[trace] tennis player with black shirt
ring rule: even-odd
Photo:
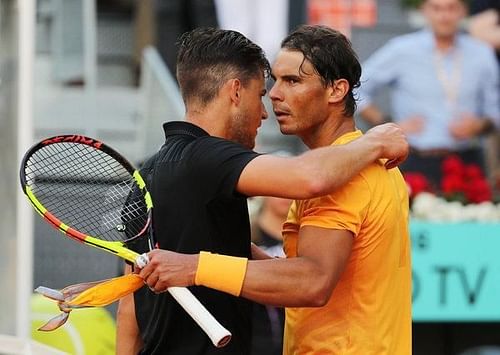
[[[268,117],[261,99],[265,94],[265,79],[269,72],[269,64],[260,48],[238,32],[213,29],[198,29],[181,36],[176,74],[186,109],[185,122],[165,123],[165,144],[144,166],[142,170],[153,198],[154,209],[153,224],[158,248],[185,253],[198,253],[203,250],[238,257],[251,258],[250,230],[246,198],[257,195],[301,199],[323,195],[341,186],[366,166],[377,159],[386,158],[388,168],[395,166],[405,159],[408,153],[408,144],[402,131],[393,124],[377,126],[358,139],[346,145],[326,147],[309,151],[299,156],[290,158],[259,154],[253,151],[258,127]],[[158,294],[146,287],[120,301],[117,318],[117,354],[249,354],[251,330],[251,302],[238,297],[241,286],[228,284],[226,293],[199,286],[189,288],[206,307],[233,335],[231,342],[224,348],[216,349],[206,335],[171,297],[168,293]],[[158,257],[154,260],[157,271],[169,262]],[[147,251],[146,246],[135,245],[137,252]],[[160,272],[148,277],[162,277]]]

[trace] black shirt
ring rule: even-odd
[[[164,125],[166,140],[160,151],[144,164],[142,172],[153,198],[153,224],[156,242],[159,248],[186,253],[197,253],[202,250],[236,256],[250,257],[250,232],[246,197],[236,192],[236,185],[242,170],[258,154],[236,143],[208,135],[202,128],[186,122],[169,122]],[[209,338],[167,292],[156,296],[146,286],[135,293],[136,315],[144,346],[140,354],[248,354],[250,347],[252,306],[250,301],[203,287],[190,287],[191,291],[233,336],[229,344],[220,350],[213,346]],[[143,246],[136,249],[141,252],[145,251]]]

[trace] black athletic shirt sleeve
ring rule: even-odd
[[[226,197],[230,197],[239,194],[236,190],[236,186],[242,171],[249,162],[259,155],[259,154],[236,143],[212,136],[198,138],[187,158],[192,162],[197,162],[197,165],[190,165],[193,167],[192,172],[199,183],[204,185],[203,189],[208,197],[216,195]]]

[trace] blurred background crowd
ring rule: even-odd
[[[0,0],[0,191],[5,211],[0,216],[0,274],[2,289],[0,296],[0,334],[22,336],[18,307],[21,280],[28,280],[30,290],[39,285],[60,289],[69,284],[116,276],[120,271],[119,260],[63,239],[39,220],[29,223],[21,207],[5,208],[18,204],[17,170],[22,150],[38,139],[63,133],[78,133],[101,139],[138,164],[162,144],[161,124],[166,121],[183,119],[184,109],[175,79],[176,41],[180,34],[197,27],[208,26],[237,30],[261,46],[271,62],[279,50],[281,40],[290,30],[303,23],[322,24],[338,29],[350,38],[363,66],[363,75],[358,97],[357,125],[363,130],[386,121],[398,122],[407,132],[411,147],[410,159],[402,166],[414,204],[420,196],[431,194],[454,204],[447,210],[456,212],[436,214],[432,207],[421,209],[421,218],[437,216],[441,222],[461,222],[486,223],[500,230],[500,0],[78,0],[33,0],[32,33],[32,75],[27,79],[32,91],[22,89],[22,53],[23,23],[23,0]],[[416,319],[413,329],[414,354],[500,354],[500,315],[496,310],[496,316],[462,320]],[[105,310],[87,313],[82,321],[73,313],[73,323],[50,335],[33,332],[33,339],[73,354],[114,353],[114,306]],[[250,201],[255,242],[280,255],[280,228],[290,201],[267,198]],[[281,309],[263,306],[256,309],[254,354],[280,354],[283,314]],[[264,122],[257,138],[256,151],[281,154],[297,154],[305,149],[300,141],[280,134],[269,100],[264,98],[270,117]],[[33,327],[42,323],[53,310],[38,297],[33,296],[31,310],[28,315]],[[23,275],[19,239],[34,235],[32,250],[27,250],[29,274]],[[18,118],[28,106],[27,120]],[[7,341],[0,337],[0,354]],[[500,298],[498,285],[493,291]],[[464,211],[456,206],[472,207]]]

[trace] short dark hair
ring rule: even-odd
[[[245,86],[249,80],[261,75],[268,76],[270,71],[270,65],[262,49],[239,32],[212,28],[198,28],[182,35],[178,43],[179,48],[177,59],[177,78],[183,99],[186,104],[193,99],[204,105],[212,101],[217,95],[223,84],[231,78],[239,78]]]
[[[342,79],[346,79],[349,84],[349,90],[345,100],[345,106],[343,112],[345,116],[352,116],[356,109],[356,100],[352,91],[360,86],[361,66],[349,40],[341,33],[333,29],[326,26],[316,25],[302,25],[292,32],[282,41],[281,48],[284,49],[303,52],[304,60],[308,60],[313,65],[314,69],[321,79],[324,86],[331,85],[335,80]]]

